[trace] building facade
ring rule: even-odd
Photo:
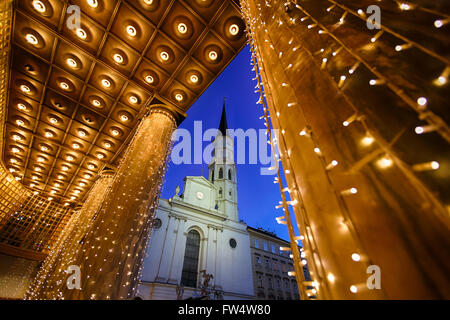
[[[176,194],[171,199],[161,199],[156,214],[155,226],[150,239],[137,295],[144,299],[171,299],[197,297],[201,295],[201,288],[204,284],[203,272],[212,276],[207,287],[211,298],[222,299],[252,299],[254,295],[252,273],[251,269],[250,240],[246,224],[239,221],[237,205],[236,167],[233,160],[234,148],[232,138],[226,135],[218,135],[214,141],[215,149],[213,159],[209,167],[209,179],[199,176],[187,176],[184,180],[183,194],[177,186]],[[219,130],[225,134],[227,125],[224,106]],[[183,293],[177,292],[182,287]]]
[[[288,272],[294,270],[293,261],[290,257],[289,251],[282,251],[279,247],[290,247],[289,242],[277,237],[275,234],[260,228],[257,229],[249,226],[247,230],[250,236],[250,251],[251,249],[253,280],[256,299],[279,300],[286,300],[299,299],[299,292],[295,278],[288,275]]]

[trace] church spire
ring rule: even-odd
[[[227,132],[226,131],[228,128],[227,120],[226,116],[225,105],[225,97],[224,99],[222,113],[219,128],[220,132],[221,130],[222,135],[226,135]]]

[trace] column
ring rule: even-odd
[[[56,298],[53,288],[57,287],[57,283],[61,282],[65,283],[67,266],[74,264],[76,258],[81,251],[81,246],[80,242],[85,236],[92,224],[94,217],[101,207],[104,199],[110,188],[115,172],[111,169],[104,169],[91,189],[83,205],[76,208],[71,218],[59,237],[57,242],[50,252],[39,271],[27,293],[27,299],[49,299]]]
[[[177,226],[178,219],[174,215],[169,215],[168,226],[163,249],[162,254],[161,261],[156,279],[154,279],[158,282],[168,282],[169,278],[169,271],[175,247],[175,243],[176,239],[175,235]]]
[[[174,116],[161,105],[154,106],[142,120],[123,158],[112,183],[110,192],[106,195],[103,204],[81,246],[79,253],[73,261],[73,265],[79,265],[81,272],[81,290],[69,290],[64,282],[59,284],[53,289],[53,293],[57,298],[72,299],[126,299],[132,297],[136,290],[150,232],[151,222],[157,206],[163,177],[165,173],[166,163],[171,147],[171,137],[177,125]]]
[[[184,260],[184,254],[186,243],[184,235],[185,227],[185,223],[187,220],[183,218],[179,218],[178,228],[177,228],[175,236],[176,237],[175,244],[174,254],[173,254],[171,267],[170,269],[169,280],[171,283],[174,282],[179,284],[181,280],[182,269]]]

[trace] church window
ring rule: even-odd
[[[182,273],[181,284],[187,287],[196,287],[197,285],[198,266],[200,243],[200,234],[195,230],[191,230],[187,235],[186,246]]]
[[[212,173],[212,180],[211,178],[212,182],[214,182],[214,175],[215,173],[213,168]]]
[[[219,177],[217,178],[222,179],[223,179],[223,170],[221,167],[219,170]]]
[[[222,194],[222,188],[219,188],[219,195],[221,198]]]
[[[232,180],[232,176],[231,169],[229,169],[228,172],[228,180]]]
[[[229,192],[229,196],[232,196],[232,190],[230,188]]]
[[[232,238],[231,238],[229,242],[229,243],[231,247],[232,248],[236,248],[237,244],[236,240]]]

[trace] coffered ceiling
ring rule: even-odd
[[[193,0],[72,0],[21,0],[14,3],[12,38],[11,73],[9,87],[9,100],[4,137],[3,160],[9,170],[26,186],[54,200],[72,204],[82,200],[98,173],[105,167],[116,167],[147,105],[161,101],[169,103],[176,112],[183,114],[236,55],[245,44],[246,40],[238,5],[233,1]],[[72,25],[73,4],[81,9],[81,25]]]

